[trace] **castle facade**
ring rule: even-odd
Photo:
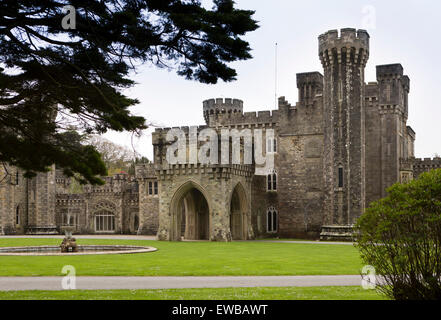
[[[397,182],[406,182],[416,177],[422,172],[441,167],[441,159],[414,159],[415,132],[407,125],[410,82],[399,63],[376,66],[377,82],[365,83],[365,69],[369,56],[369,35],[365,30],[344,29],[329,31],[319,36],[319,56],[324,72],[297,73],[298,102],[292,105],[281,96],[277,111],[243,112],[243,101],[236,99],[212,99],[203,102],[203,114],[206,123],[196,128],[179,127],[185,141],[193,141],[194,132],[201,134],[207,129],[212,129],[221,136],[225,130],[249,131],[253,134],[257,131],[265,133],[262,144],[252,141],[252,148],[261,150],[264,156],[272,155],[273,165],[268,171],[253,157],[251,163],[204,163],[197,161],[170,163],[167,152],[175,141],[168,137],[171,128],[157,129],[153,134],[154,164],[137,165],[135,177],[120,175],[106,178],[106,185],[97,187],[88,186],[80,193],[73,194],[69,189],[70,181],[54,170],[48,173],[41,173],[36,178],[21,181],[20,174],[9,174],[9,179],[0,183],[0,226],[3,233],[50,233],[61,232],[64,225],[75,225],[78,233],[123,233],[156,234],[159,240],[210,240],[219,241],[242,240],[271,236],[332,239],[346,236],[350,227],[370,203],[385,196],[386,188]],[[203,140],[198,139],[187,147],[186,161],[191,147],[200,152],[204,147]],[[241,159],[245,159],[244,138],[240,141]],[[18,170],[10,167],[11,173]]]

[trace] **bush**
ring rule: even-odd
[[[394,299],[403,300],[441,299],[441,178],[441,169],[422,174],[418,179],[405,184],[395,184],[387,190],[388,194],[386,198],[373,202],[363,215],[358,219],[355,230],[358,235],[356,246],[359,250],[364,263],[375,267],[376,274],[382,279],[376,289]]]

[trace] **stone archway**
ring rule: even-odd
[[[248,207],[246,194],[244,188],[239,182],[234,189],[231,196],[230,205],[230,229],[232,240],[246,240],[248,235]]]
[[[208,199],[202,188],[191,180],[180,187],[173,197],[170,207],[171,219],[170,240],[175,241],[183,240],[182,238],[189,240],[210,240],[210,208]]]

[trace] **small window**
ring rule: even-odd
[[[16,225],[20,225],[20,208],[18,205],[16,208]]]
[[[277,174],[274,172],[267,175],[267,191],[276,191],[277,189]]]
[[[339,188],[343,188],[343,169],[344,168],[340,167],[338,169],[338,186]]]
[[[148,183],[148,193],[149,195],[153,195],[153,183],[154,182],[150,181]]]
[[[157,195],[158,193],[158,183],[156,180],[154,183],[154,194]]]
[[[278,216],[277,211],[275,208],[271,207],[272,208],[268,208],[267,215],[267,232],[269,233],[273,233],[277,232],[278,228]]]

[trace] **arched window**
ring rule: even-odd
[[[99,211],[95,216],[95,231],[98,232],[114,232],[115,230],[115,216],[113,213],[106,211]]]
[[[267,175],[267,191],[276,191],[277,189],[277,173],[274,171],[273,171]]]
[[[19,204],[16,208],[16,225],[20,225],[20,209]]]
[[[277,211],[274,207],[270,207],[267,211],[267,232],[269,233],[273,233],[277,232],[278,228],[278,215]]]

